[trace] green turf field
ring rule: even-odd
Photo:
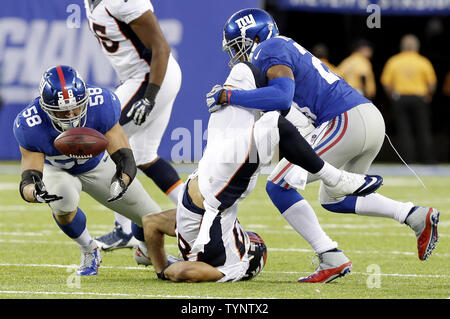
[[[417,204],[436,207],[441,211],[439,229],[440,238],[436,249],[428,261],[422,262],[417,259],[415,234],[408,227],[391,220],[345,214],[330,213],[321,208],[317,201],[318,183],[311,184],[303,194],[315,208],[322,226],[330,237],[339,242],[339,246],[353,262],[353,273],[328,284],[299,284],[297,279],[314,271],[312,263],[313,252],[305,240],[295,233],[271,204],[264,190],[266,176],[261,176],[254,192],[240,206],[239,219],[246,229],[259,233],[264,239],[268,247],[267,263],[262,273],[252,281],[233,283],[206,283],[196,284],[174,283],[158,280],[152,267],[136,266],[131,248],[103,254],[103,261],[97,277],[80,278],[74,275],[75,269],[79,262],[80,254],[76,244],[63,234],[56,225],[47,206],[43,204],[26,204],[18,193],[19,174],[0,174],[0,298],[53,298],[133,298],[250,298],[303,299],[329,298],[336,299],[403,299],[408,298],[431,299],[450,298],[450,225],[448,218],[450,211],[450,177],[423,177],[428,189],[423,189],[414,177],[402,177],[384,176],[385,182],[379,193],[401,201],[413,200]],[[109,232],[113,225],[113,214],[83,193],[80,206],[87,215],[89,232],[94,236]],[[172,207],[171,202],[143,175],[137,176],[163,209]],[[170,237],[167,241],[168,253],[177,254],[176,241]]]

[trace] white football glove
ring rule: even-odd
[[[127,117],[132,117],[136,125],[142,125],[145,121],[147,117],[152,110],[155,104],[155,101],[147,98],[142,98],[134,103],[131,108],[127,114]]]
[[[218,104],[220,93],[224,90],[223,86],[217,84],[217,85],[214,86],[210,92],[206,94],[206,101],[208,108],[208,112],[212,113],[218,110],[222,107],[222,104]]]

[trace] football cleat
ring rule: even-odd
[[[98,268],[102,260],[102,256],[99,248],[93,239],[90,244],[85,247],[80,245],[81,255],[80,267],[77,269],[76,274],[80,276],[93,276],[98,274]]]
[[[345,256],[341,250],[334,250],[328,251],[318,255],[319,260],[319,264],[315,272],[308,276],[299,278],[298,281],[300,283],[328,283],[351,272],[352,266],[352,262]]]
[[[152,265],[152,262],[150,258],[147,254],[147,252],[144,252],[139,246],[134,253],[134,258],[138,265],[143,265],[147,267],[147,266]],[[167,254],[166,253],[166,257],[169,265],[177,261],[181,261],[183,259],[180,259],[174,256]]]
[[[111,232],[99,237],[94,238],[100,248],[105,251],[111,251],[115,249],[126,248],[135,248],[138,244],[138,240],[134,237],[132,233],[128,234],[122,231],[122,226],[115,221],[115,227]]]
[[[428,259],[432,252],[435,248],[438,241],[438,229],[439,217],[440,213],[434,208],[430,207],[426,207],[415,206],[411,210],[405,222],[415,232],[417,239],[418,258],[423,261]]]
[[[338,183],[334,186],[324,185],[325,188],[329,196],[333,198],[340,198],[346,196],[365,196],[374,192],[382,185],[383,179],[381,176],[375,175],[368,175],[352,173],[343,170]]]

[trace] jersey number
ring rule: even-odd
[[[312,64],[314,67],[319,73],[321,77],[327,81],[327,83],[331,84],[339,80],[339,77],[331,71],[325,69],[323,64],[322,61],[313,55],[311,55],[312,57]],[[305,55],[308,51],[300,45],[294,41],[293,44],[296,49],[303,55]],[[282,36],[278,36],[278,37],[290,42],[291,39]]]
[[[117,41],[113,41],[106,37],[106,28],[105,26],[94,23],[92,24],[93,30],[94,32],[97,37],[106,51],[110,53],[115,53],[119,48],[119,42]]]
[[[42,119],[40,117],[37,113],[38,113],[35,105],[33,105],[33,106],[25,110],[22,114],[25,119],[26,117],[26,123],[27,123],[29,127],[34,127],[32,126],[38,125],[42,123]]]
[[[98,105],[99,104],[103,104],[104,100],[104,98],[102,94],[102,89],[100,88],[88,88],[89,93],[90,97],[90,101],[89,105],[92,106]]]

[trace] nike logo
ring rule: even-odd
[[[254,57],[255,60],[257,60],[259,56],[259,55],[261,52],[261,50],[259,51],[258,52]]]

